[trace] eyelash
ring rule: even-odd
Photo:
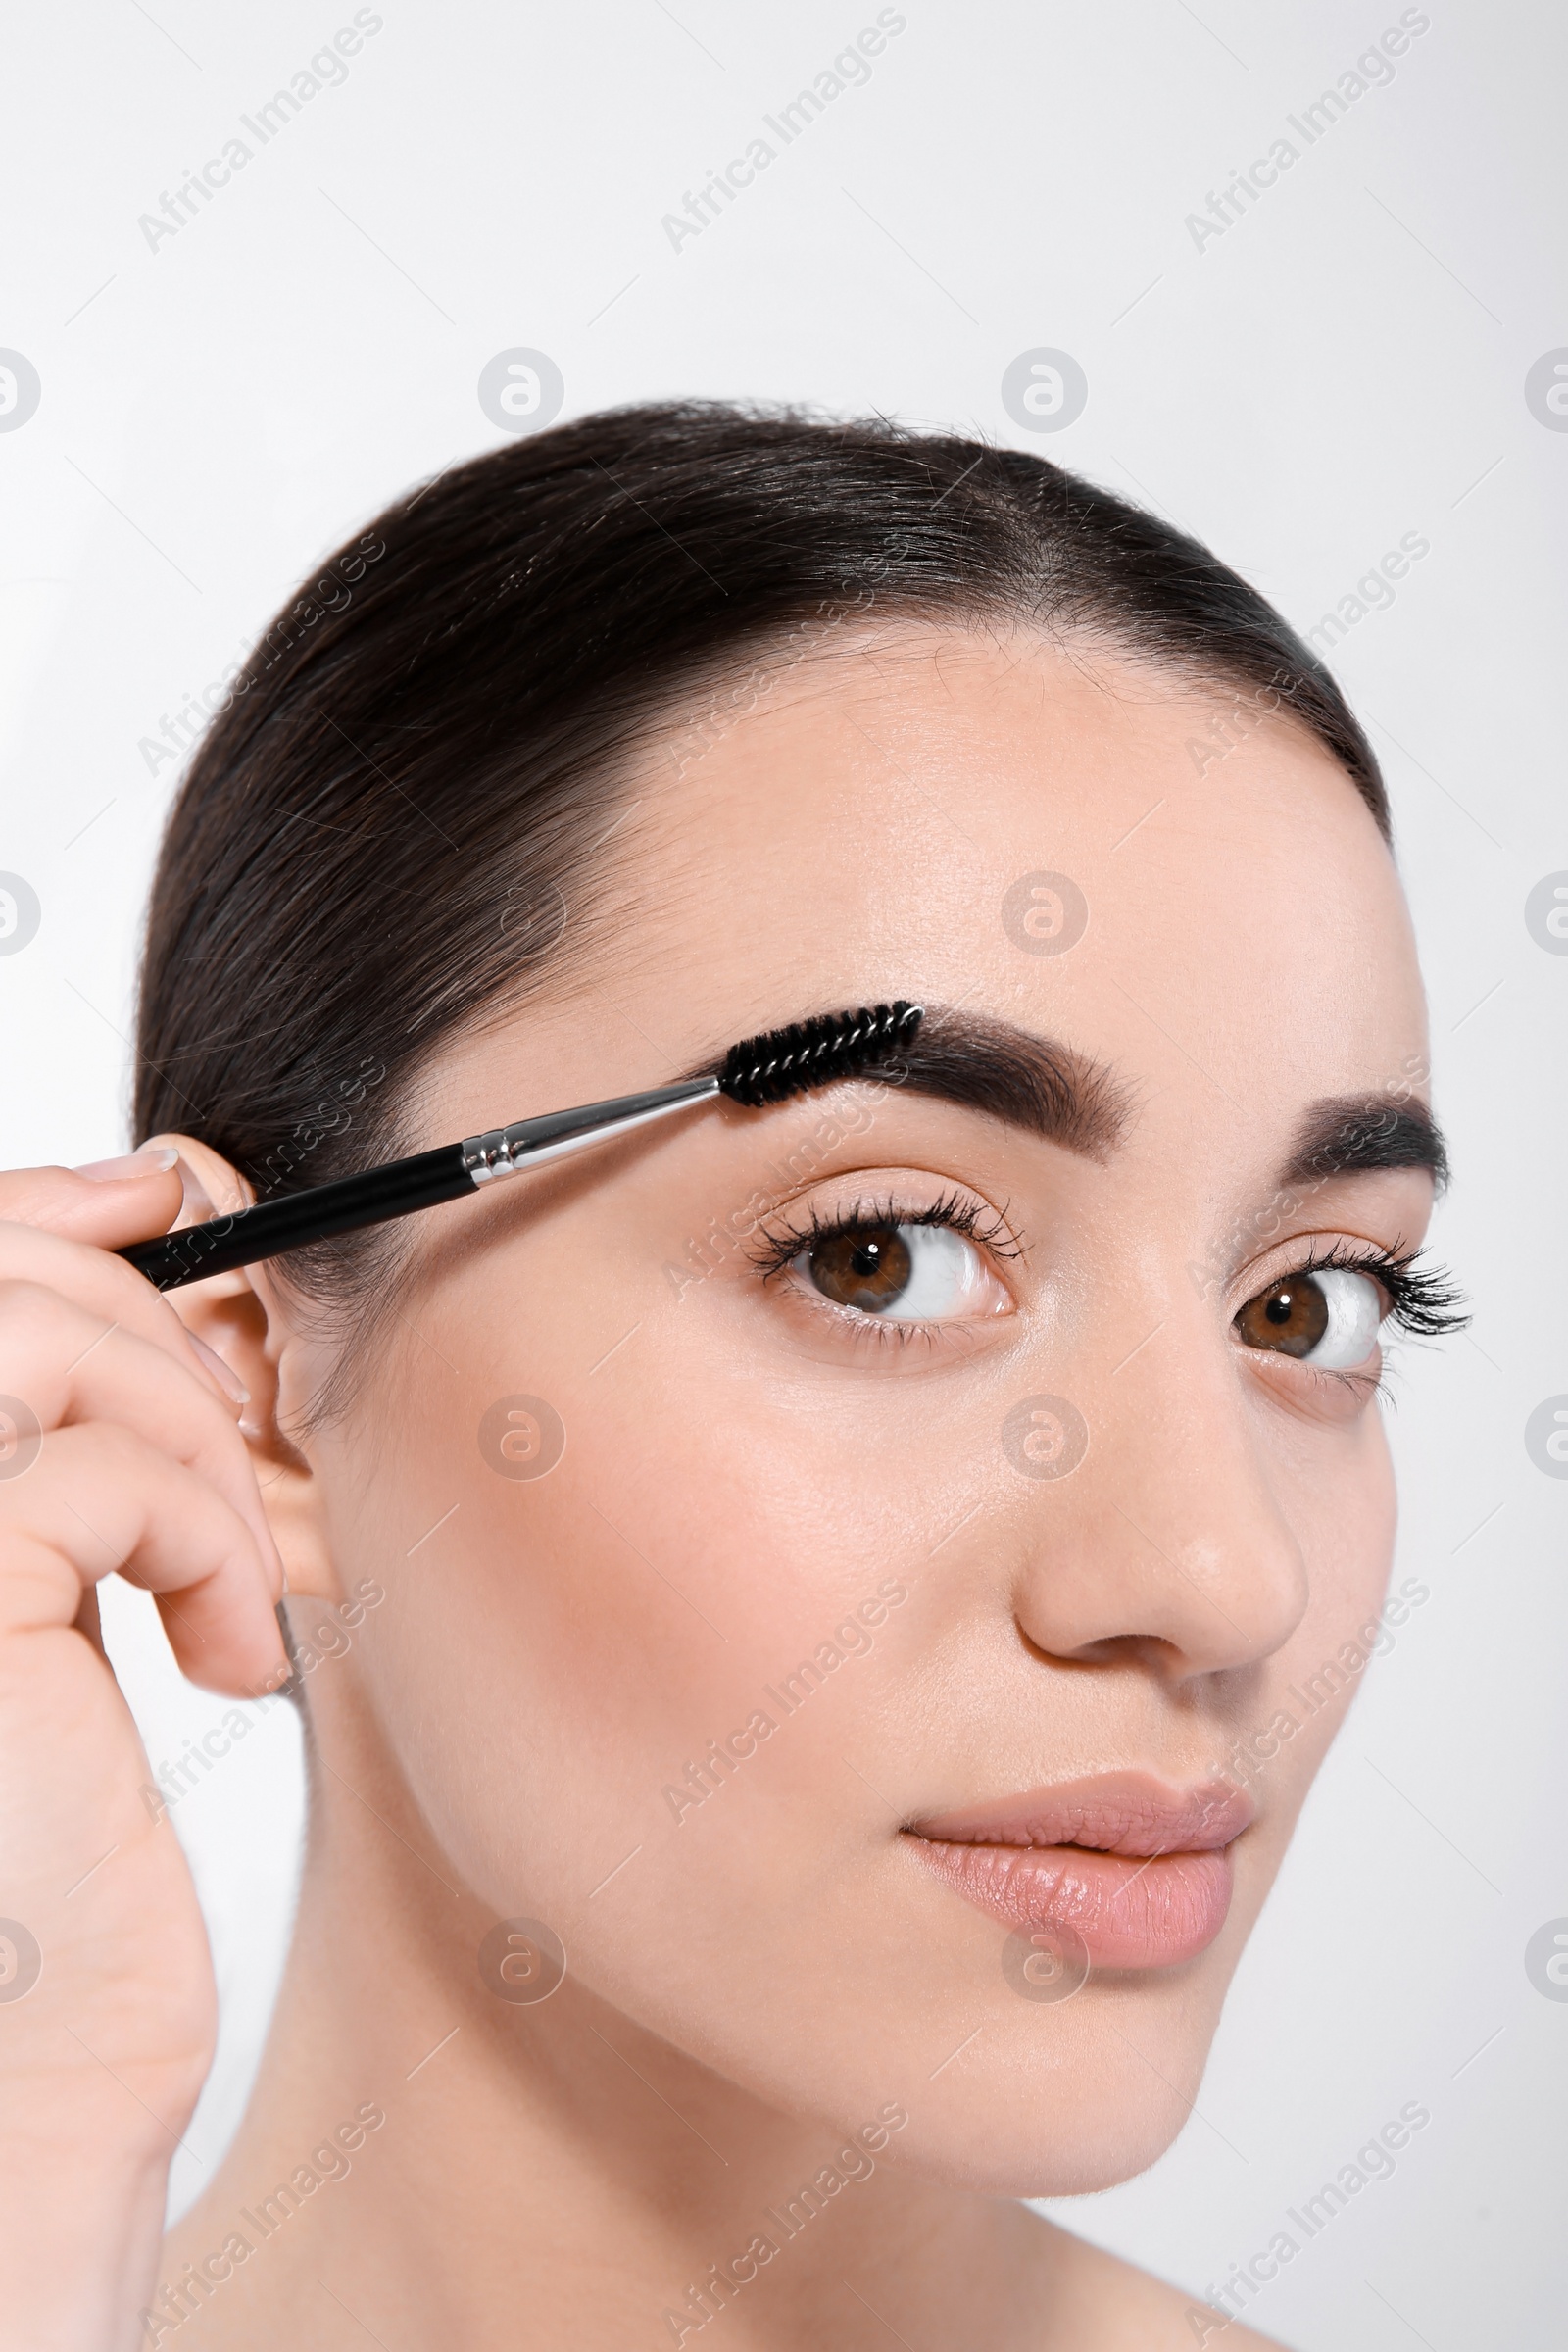
[[[760,1234],[749,1257],[764,1281],[776,1279],[805,1253],[842,1236],[894,1226],[943,1227],[959,1233],[999,1259],[1021,1258],[1025,1246],[1008,1224],[1006,1215],[951,1191],[923,1208],[910,1210],[888,1197],[825,1218],[811,1206],[804,1222]],[[1336,1242],[1325,1250],[1312,1250],[1304,1262],[1291,1266],[1275,1279],[1284,1280],[1329,1268],[1360,1273],[1377,1282],[1390,1303],[1386,1320],[1410,1337],[1441,1339],[1461,1333],[1472,1319],[1448,1272],[1440,1266],[1419,1266],[1421,1252]],[[877,1326],[880,1333],[908,1343],[920,1326]],[[1355,1376],[1335,1372],[1318,1376],[1353,1380]]]
[[[951,1191],[921,1209],[909,1209],[887,1198],[823,1219],[812,1204],[803,1227],[784,1225],[769,1233],[759,1233],[750,1260],[766,1282],[783,1273],[803,1253],[840,1237],[900,1226],[942,1227],[957,1232],[999,1259],[1021,1257],[1024,1245],[1008,1225],[1005,1214]]]
[[[1304,1263],[1286,1268],[1275,1280],[1287,1280],[1324,1269],[1339,1269],[1364,1274],[1379,1283],[1390,1302],[1387,1319],[1408,1336],[1444,1339],[1463,1331],[1472,1319],[1447,1270],[1439,1266],[1419,1267],[1420,1251],[1387,1250],[1378,1246],[1336,1242],[1325,1251],[1314,1250]]]

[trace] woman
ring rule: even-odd
[[[1258,596],[1192,541],[1035,458],[883,428],[674,407],[592,417],[485,457],[392,508],[277,622],[201,750],[170,821],[147,931],[132,1161],[11,1174],[0,1197],[0,1386],[24,1409],[1,1503],[4,1904],[22,1996],[1,2010],[15,2340],[30,2347],[668,2344],[1149,2347],[1265,2338],[1072,2238],[1016,2201],[1106,2186],[1151,2164],[1188,2116],[1226,1985],[1356,1676],[1385,1605],[1395,1508],[1378,1406],[1381,1324],[1443,1329],[1450,1297],[1411,1262],[1445,1163],[1424,1099],[1423,1001],[1374,758],[1331,681]],[[251,2109],[221,2171],[159,2251],[165,2171],[210,2063],[215,2002],[201,1922],[167,1808],[95,1640],[94,1582],[115,1565],[154,1590],[181,1667],[207,1689],[255,1696],[294,1670],[311,1761],[311,1831],[292,1955]],[[488,1196],[160,1296],[111,1252],[171,1226],[526,1114],[648,1087],[800,1015],[903,996],[927,1007],[906,1065],[762,1113],[726,1105],[640,1132]]]

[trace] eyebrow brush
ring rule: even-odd
[[[462,1197],[720,1095],[749,1107],[761,1107],[859,1075],[913,1040],[924,1007],[899,1001],[813,1019],[733,1045],[716,1071],[657,1089],[539,1116],[260,1203],[241,1211],[125,1247],[117,1252],[164,1292],[346,1232],[391,1220]]]

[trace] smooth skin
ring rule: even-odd
[[[1350,783],[1319,746],[1275,717],[1204,764],[1190,750],[1230,698],[1093,649],[904,625],[860,633],[782,678],[694,765],[651,744],[599,914],[536,1003],[444,1049],[416,1098],[417,1149],[525,1113],[657,1084],[746,1033],[815,1010],[902,996],[1007,1019],[1111,1066],[1128,1105],[1121,1141],[1098,1157],[897,1089],[696,1113],[403,1227],[401,1270],[335,1417],[311,1411],[335,1366],[334,1340],[261,1266],[159,1298],[106,1250],[246,1197],[216,1153],[180,1137],[178,1169],[101,1181],[49,1169],[0,1179],[0,1390],[31,1401],[48,1435],[32,1469],[0,1485],[0,1908],[34,1928],[48,1963],[31,1994],[0,2012],[10,2193],[0,2218],[23,2292],[0,2343],[109,2352],[139,2341],[231,2347],[652,2346],[706,2337],[687,2291],[768,2232],[779,2248],[720,2309],[728,2345],[1110,2352],[1266,2341],[1036,2217],[1017,2198],[1105,2186],[1151,2164],[1186,2122],[1229,1980],[1342,1707],[1324,1706],[1256,1776],[1226,1926],[1196,1960],[1100,1976],[1060,2006],[1020,2000],[999,1965],[1005,1931],[919,1864],[903,1825],[954,1806],[1113,1769],[1197,1785],[1382,1606],[1395,1522],[1376,1358],[1334,1374],[1240,1344],[1236,1311],[1329,1245],[1415,1247],[1432,1188],[1419,1171],[1349,1174],[1281,1198],[1277,1174],[1315,1100],[1407,1092],[1426,1053],[1423,996],[1394,862]],[[180,1665],[210,1689],[257,1691],[277,1676],[280,1554],[294,1632],[307,1640],[369,1579],[384,1595],[307,1684],[316,1761],[309,1854],[289,1969],[251,2110],[216,2180],[158,2251],[161,2181],[209,2062],[214,2009],[204,1936],[171,1821],[151,1819],[135,1729],[78,1612],[111,1566],[153,1586]],[[765,1243],[868,1205],[915,1216],[946,1200],[975,1211],[973,1311],[898,1334],[753,1262]],[[683,1776],[889,1579],[904,1590],[874,1634],[700,1802]],[[566,1981],[538,2005],[497,1998],[475,1957],[497,1921],[545,1921],[568,1953]],[[999,1438],[1010,1406],[1042,1392],[1073,1400],[1091,1444],[1069,1478],[1020,1478]],[[1009,885],[1042,868],[1077,881],[1090,924],[1068,954],[1026,954],[1000,914]],[[499,1476],[477,1441],[488,1408],[517,1394],[547,1399],[567,1435],[548,1476]],[[889,2108],[906,2118],[795,2237],[764,2221]],[[242,2220],[317,2152],[320,2181],[267,2237]],[[137,2310],[205,2265],[211,2288],[139,2328]],[[338,2166],[331,2135],[368,2104],[384,2117]],[[193,1337],[250,1391],[238,1407]]]

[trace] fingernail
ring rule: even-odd
[[[191,1344],[201,1359],[235,1404],[243,1404],[249,1401],[251,1394],[218,1352],[194,1334],[188,1334]]]
[[[73,1171],[94,1181],[119,1181],[145,1177],[151,1174],[169,1172],[176,1163],[179,1154],[174,1147],[145,1149],[129,1154],[79,1165]]]

